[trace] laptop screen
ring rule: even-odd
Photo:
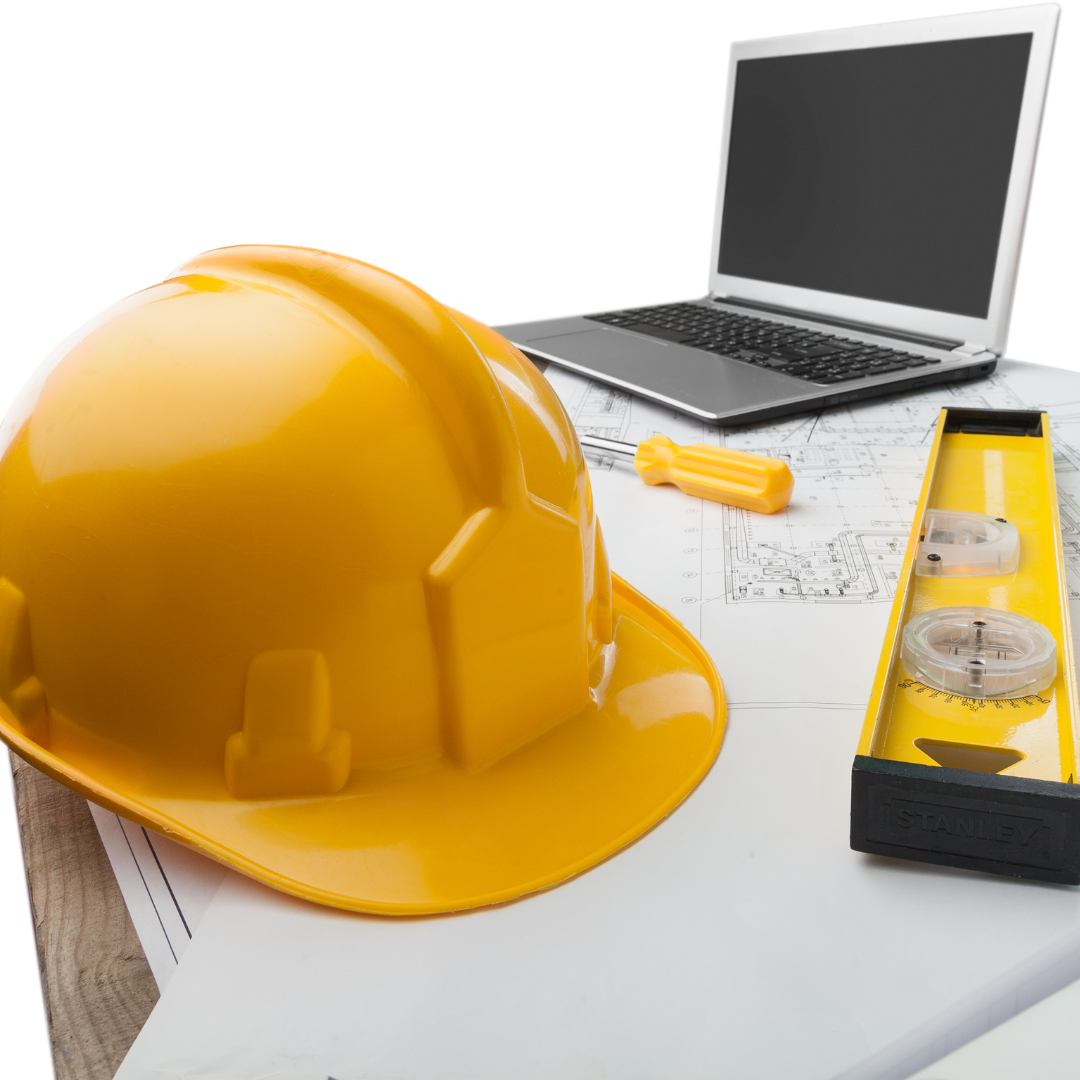
[[[722,274],[978,318],[987,318],[1032,38],[1032,34],[1009,35],[744,60],[737,63],[718,267]]]

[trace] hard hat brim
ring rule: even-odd
[[[185,798],[182,787],[110,762],[101,749],[68,736],[48,751],[22,735],[9,708],[0,702],[0,738],[31,764],[100,805],[185,843],[276,889],[328,906],[383,915],[416,915],[455,911],[505,902],[555,885],[592,867],[639,837],[672,811],[706,775],[720,748],[726,719],[723,686],[709,655],[680,623],[613,574],[614,644],[608,647],[590,707],[482,771],[470,773],[440,759],[404,770],[381,772],[354,770],[346,786],[334,796],[268,801],[235,799],[224,787]]]

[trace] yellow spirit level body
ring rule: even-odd
[[[945,408],[939,420],[852,773],[851,846],[856,850],[1046,880],[1080,883],[1080,791],[1077,752],[1078,700],[1048,418],[1044,413]],[[915,618],[933,610],[971,607],[1022,616],[1044,627],[1057,644],[1057,670],[1050,685],[1028,693],[999,696],[950,692],[917,676],[900,656],[904,629]],[[965,512],[1011,523],[1019,535],[1020,555],[1016,569],[1008,573],[934,576],[925,556],[926,522],[930,511]]]

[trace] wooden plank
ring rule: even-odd
[[[20,827],[57,1080],[111,1080],[159,997],[158,990],[85,800],[15,756],[11,755]]]

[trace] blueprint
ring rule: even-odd
[[[672,488],[644,488],[628,463],[587,451],[600,516],[614,567],[677,616],[711,650],[735,703],[769,705],[804,702],[857,707],[865,704],[916,505],[937,417],[944,406],[1050,410],[1056,455],[1063,534],[1071,596],[1080,595],[1080,376],[1004,361],[992,377],[973,383],[932,388],[886,401],[844,406],[755,425],[720,428],[552,366],[546,372],[580,433],[633,443],[660,432],[680,443],[705,442],[785,459],[796,479],[795,492],[787,509],[769,516],[688,497]],[[765,675],[762,660],[770,654],[784,658]],[[838,656],[837,640],[846,641],[848,663]]]
[[[1059,435],[1059,426],[1056,422],[1053,426],[1055,439],[1054,454],[1063,544],[1070,598],[1074,600],[1080,599],[1080,453],[1064,443]],[[1080,443],[1080,424],[1076,433]]]
[[[768,518],[642,484],[631,466],[598,454],[588,457],[595,498],[614,569],[685,623],[707,646],[724,680],[730,711],[723,749],[711,773],[683,808],[622,854],[556,890],[460,918],[396,919],[352,917],[276,894],[172,842],[95,807],[95,819],[163,996],[117,1075],[125,1080],[156,1076],[257,1077],[584,1077],[646,1075],[800,1075],[847,1080],[904,1076],[1057,990],[1080,974],[1080,912],[1071,891],[860,857],[847,850],[849,770],[938,411],[943,404],[1046,408],[1052,416],[1063,535],[1073,597],[1080,598],[1080,375],[1009,362],[983,383],[755,426],[722,430],[552,368],[548,374],[581,432],[631,442],[661,431],[679,442],[711,442],[785,457],[797,478],[791,506]],[[906,938],[877,931],[930,910],[916,951]],[[693,956],[671,980],[671,956]],[[865,964],[868,939],[881,951],[877,964]],[[784,1015],[788,1038],[774,1038],[776,1015]]]

